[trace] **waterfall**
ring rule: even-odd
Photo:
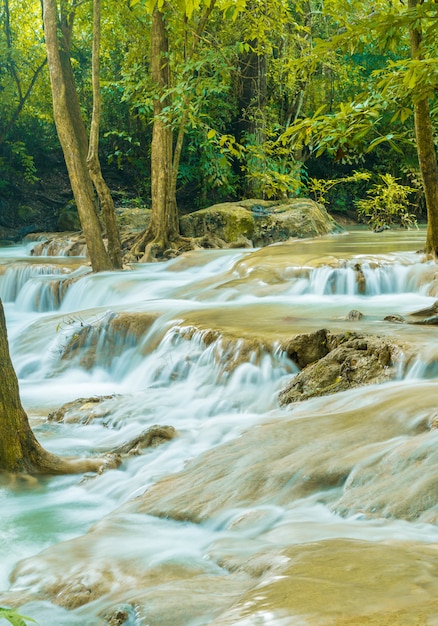
[[[46,626],[171,624],[175,626],[255,624],[332,623],[341,615],[351,623],[380,618],[414,624],[417,615],[435,616],[437,519],[436,482],[438,474],[437,351],[432,327],[408,323],[410,313],[434,305],[436,266],[413,252],[421,247],[425,232],[413,233],[353,234],[251,250],[196,251],[165,263],[133,265],[129,271],[92,274],[83,260],[51,257],[29,258],[25,246],[0,249],[0,295],[4,301],[12,357],[19,380],[21,397],[39,441],[49,450],[66,456],[104,454],[156,428],[172,428],[175,436],[126,455],[120,468],[97,475],[46,477],[34,483],[0,481],[0,605],[13,605]],[[383,384],[365,385],[279,407],[279,391],[301,375],[289,339],[300,336],[299,349],[311,351],[303,338],[322,330],[347,337],[377,335],[400,343],[399,355],[391,365],[395,374]],[[407,323],[390,322],[389,315],[407,316]],[[312,364],[312,354],[305,352],[303,371]],[[363,314],[348,317],[352,308]]]

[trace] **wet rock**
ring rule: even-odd
[[[37,240],[30,252],[31,256],[63,256],[67,257],[86,256],[87,251],[85,239],[81,233],[77,232],[76,233],[69,232],[65,233],[38,233],[32,236],[26,238],[28,241]]]
[[[106,401],[114,398],[114,394],[106,396],[95,396],[87,398],[80,398],[65,404],[55,411],[48,414],[48,421],[63,423],[76,423],[89,424],[92,420],[105,417],[110,413],[110,409],[101,405]]]
[[[21,589],[8,594],[9,603],[46,599],[69,610],[84,606],[82,614],[84,624],[88,624],[86,605],[97,600],[101,618],[112,626],[120,626],[127,613],[130,623],[140,623],[152,626],[180,626],[191,623],[208,624],[224,610],[229,608],[254,582],[248,575],[229,574],[207,559],[199,565],[187,559],[158,560],[150,559],[150,549],[144,539],[145,534],[154,532],[154,526],[143,516],[126,517],[115,514],[97,524],[85,535],[46,550],[38,556],[21,562],[10,577]],[[32,592],[23,593],[23,587],[30,579],[34,584]],[[163,546],[166,551],[172,548]]]
[[[435,301],[432,306],[410,313],[407,320],[408,323],[418,325],[438,325],[438,301]]]
[[[433,316],[422,319],[424,320],[415,321],[411,321],[408,323],[419,325],[438,325],[438,315],[433,315]]]
[[[357,283],[357,288],[358,294],[362,295],[365,294],[366,290],[366,279],[360,264],[356,263],[354,266],[356,285]]]
[[[113,450],[112,453],[123,455],[136,455],[141,454],[141,450],[148,447],[156,447],[174,438],[177,434],[175,429],[171,426],[164,426],[154,425],[137,437]]]
[[[141,336],[145,334],[156,319],[159,314],[145,313],[115,313],[108,310],[103,316],[94,320],[86,321],[79,318],[68,320],[67,328],[69,333],[65,343],[61,348],[59,370],[71,365],[71,360],[76,360],[81,367],[89,369],[98,364],[107,365],[129,347],[137,344]]]
[[[288,357],[301,368],[302,368],[321,359],[329,353],[330,349],[328,341],[328,330],[322,329],[312,333],[306,333],[297,335],[282,343],[281,346],[282,350],[285,351]]]
[[[410,316],[427,318],[430,317],[438,315],[438,301],[435,301],[431,306],[424,309],[418,310],[409,314]]]
[[[423,626],[434,624],[438,608],[436,596],[438,592],[436,556],[435,547],[428,545],[409,546],[402,542],[394,542],[390,545],[346,539],[330,539],[290,547],[283,552],[283,565],[277,568],[276,575],[262,581],[247,593],[228,611],[212,622],[210,626],[234,626],[238,624],[266,624],[264,616],[269,615],[269,623],[287,626],[294,624],[310,626]]]
[[[346,315],[344,319],[347,321],[358,321],[363,318],[363,315],[359,310],[353,309]]]
[[[281,405],[285,405],[310,398],[338,392],[366,384],[380,383],[391,380],[396,376],[397,370],[396,366],[402,355],[403,346],[390,338],[343,333],[338,335],[326,336],[326,344],[329,349],[318,361],[306,367],[290,381],[286,388],[281,391],[279,399]]]
[[[374,387],[372,395],[364,389],[355,391],[355,406],[347,405],[335,395],[311,400],[306,407],[297,404],[289,414],[286,410],[281,419],[256,426],[237,439],[217,447],[195,459],[182,472],[162,479],[139,499],[127,506],[129,510],[184,521],[201,522],[220,514],[223,510],[267,506],[275,502],[277,506],[293,507],[296,500],[314,494],[331,509],[342,515],[348,516],[361,512],[370,517],[394,517],[409,519],[438,517],[436,505],[436,478],[438,466],[437,431],[429,428],[430,407],[435,405],[437,385],[426,382],[419,388],[416,406],[411,405],[411,390],[401,384],[383,388]]]
[[[243,243],[245,247],[252,246],[264,246],[276,242],[285,241],[291,238],[313,237],[337,231],[341,229],[322,207],[310,199],[293,199],[286,202],[272,201],[250,200],[223,203],[183,216],[180,220],[180,226],[181,234],[187,237],[198,238],[201,246],[203,241],[216,241],[216,247],[226,247],[239,245]],[[222,245],[217,244],[217,240],[223,241]]]
[[[127,611],[123,610],[116,610],[113,614],[108,616],[107,619],[109,626],[121,626],[129,619],[129,615]]]
[[[384,317],[384,321],[385,321],[393,323],[405,323],[406,319],[402,316],[397,314],[392,314]]]

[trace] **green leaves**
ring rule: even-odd
[[[22,615],[13,609],[6,608],[4,607],[0,607],[0,620],[6,620],[13,626],[27,626],[25,621],[32,622],[37,624],[36,620],[30,617]]]
[[[397,183],[398,179],[387,173],[380,176],[382,184],[376,184],[367,192],[368,198],[356,201],[356,206],[358,217],[363,221],[367,223],[375,230],[389,227],[394,224],[398,224],[404,228],[417,227],[417,223],[416,216],[410,212],[411,203],[409,199],[411,194],[417,191],[417,189]]]
[[[172,3],[175,9],[176,7],[186,18],[191,19],[196,11],[198,11],[203,7],[210,7],[214,0],[176,0]],[[223,13],[225,18],[234,21],[237,17],[246,7],[247,0],[219,0],[218,7]],[[152,13],[156,7],[161,12],[164,8],[167,0],[130,0],[129,5],[132,8],[142,5],[148,13]]]

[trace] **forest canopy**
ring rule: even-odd
[[[162,202],[171,218],[164,226],[166,243],[177,236],[177,212],[192,211],[220,201],[244,197],[275,198],[315,195],[315,181],[349,180],[329,187],[324,199],[333,211],[352,211],[354,200],[366,199],[368,190],[386,175],[413,189],[413,209],[419,217],[426,210],[433,227],[438,205],[438,190],[433,129],[437,121],[437,2],[424,0],[384,1],[328,0],[324,1],[266,0],[101,0],[100,7],[99,89],[101,100],[98,154],[116,202],[150,206]],[[88,134],[92,128],[95,100],[93,77],[96,31],[93,15],[98,0],[1,0],[0,127],[0,220],[3,226],[21,226],[32,221],[32,209],[23,193],[30,188],[41,190],[65,168],[56,129],[46,50],[47,26],[43,24],[44,9],[52,4],[58,19],[59,51],[69,57],[81,114]],[[137,243],[139,257],[152,242],[160,242],[164,235],[156,225],[145,240]],[[434,252],[438,245],[429,232],[429,249]],[[47,211],[47,227],[57,207]],[[423,179],[434,161],[430,180]],[[354,180],[354,172],[367,173]]]

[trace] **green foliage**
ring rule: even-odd
[[[5,620],[9,622],[13,626],[26,626],[26,621],[32,622],[36,624],[37,622],[33,618],[19,614],[16,610],[4,607],[0,607],[0,620]]]
[[[303,164],[294,159],[289,150],[284,147],[272,132],[271,137],[259,143],[253,135],[245,135],[244,142],[239,143],[233,135],[225,134],[217,139],[221,152],[224,157],[230,165],[233,161],[237,162],[247,181],[248,186],[257,197],[272,199],[279,199],[285,197],[298,195],[302,186],[303,170]]]
[[[328,114],[323,113],[324,107],[319,108],[312,117],[296,120],[281,136],[282,144],[296,148],[306,148],[313,154],[318,157],[326,152],[342,163],[351,163],[363,161],[364,155],[370,152],[383,143],[387,143],[392,149],[400,153],[402,152],[397,143],[406,139],[406,132],[393,130],[385,134],[380,131],[380,123],[387,105],[378,97],[360,102],[353,101],[340,104],[336,112]]]
[[[0,190],[4,190],[7,192],[8,188],[15,183],[17,177],[22,178],[28,183],[32,184],[38,181],[37,171],[35,165],[33,157],[29,154],[25,145],[22,141],[7,141],[0,147]]]
[[[365,181],[371,179],[371,174],[368,172],[355,171],[352,175],[333,179],[317,179],[310,176],[307,186],[309,192],[313,194],[316,202],[325,205],[327,204],[327,193],[337,185],[348,183],[356,183],[360,181]]]
[[[406,228],[417,227],[417,223],[416,216],[410,212],[411,203],[409,199],[410,195],[418,190],[411,187],[399,184],[396,178],[389,174],[380,175],[382,183],[374,185],[368,192],[368,199],[359,200],[355,202],[358,218],[367,223],[374,230],[378,230],[389,227],[396,224]]]

